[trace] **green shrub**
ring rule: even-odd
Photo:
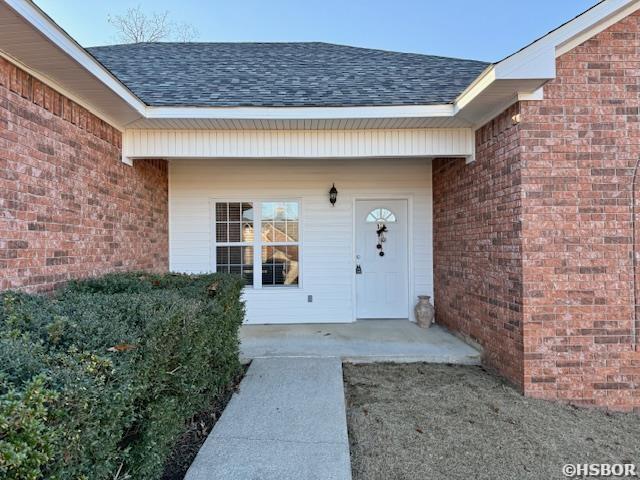
[[[244,306],[240,299],[242,284],[240,278],[227,275],[157,275],[130,273],[108,275],[102,278],[73,282],[52,298],[10,292],[0,295],[0,381],[0,477],[11,479],[110,479],[116,476],[149,479],[158,478],[173,445],[188,419],[206,407],[214,396],[226,388],[240,369],[238,331],[244,316]],[[209,296],[208,288],[215,281],[218,285],[215,299]]]
[[[22,391],[17,391],[4,380],[1,387],[5,392],[0,397],[0,473],[3,478],[11,478],[29,480],[40,478],[43,467],[52,459],[53,434],[47,426],[48,414],[48,405],[55,400],[55,393],[44,387],[45,380],[43,376],[37,376],[25,384]]]

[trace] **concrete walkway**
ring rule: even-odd
[[[350,324],[306,324],[284,325],[244,325],[241,329],[241,354],[244,359],[279,357],[315,357],[334,356],[350,362],[376,362],[380,361],[445,363],[464,364],[480,364],[479,352],[437,325],[425,330],[407,320],[360,320]]]
[[[195,459],[185,478],[191,480],[351,480],[351,472],[341,361],[336,357],[319,358],[266,358],[254,360],[241,383],[239,392],[235,394]]]

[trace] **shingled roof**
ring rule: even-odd
[[[242,106],[352,106],[425,105],[451,103],[488,65],[484,62],[417,54],[392,52],[322,43],[139,43],[87,48],[89,52],[145,103],[152,106],[198,106],[219,107]]]

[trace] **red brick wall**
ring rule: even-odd
[[[632,188],[636,163],[640,157],[640,13],[636,13],[557,59],[557,78],[544,87],[544,100],[519,103],[479,130],[477,138],[477,162],[466,167],[462,161],[438,160],[434,162],[434,225],[435,297],[438,321],[478,341],[485,350],[485,361],[521,387],[526,395],[618,410],[640,410],[640,356],[634,302],[640,295],[640,274],[634,288]],[[640,267],[640,200],[636,199],[636,259]],[[519,110],[522,123],[509,127],[509,118]],[[635,186],[640,197],[640,171]],[[506,307],[511,304],[521,308],[517,312]]]
[[[81,107],[0,57],[0,289],[49,290],[68,279],[95,275],[116,270],[141,269],[159,271],[168,268],[167,208],[168,202],[167,166],[164,161],[137,161],[133,168],[120,161],[121,137],[119,132]]]
[[[636,13],[559,58],[557,62],[557,79],[546,85],[542,102],[523,102],[520,142],[522,146],[525,390],[531,396],[620,409],[640,408],[640,353],[634,351],[634,309],[631,194],[634,169],[640,155],[640,13]]]
[[[465,160],[437,159],[433,165],[435,302],[437,321],[483,346],[485,364],[501,373],[519,387],[523,387],[521,205],[519,127],[512,125],[511,117],[517,113],[516,105],[476,132],[476,162],[466,166]]]

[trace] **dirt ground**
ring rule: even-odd
[[[478,367],[425,364],[378,364],[360,365],[344,364],[344,373],[353,480],[400,480],[479,479],[496,480],[533,479],[538,480],[563,479],[562,466],[568,463],[634,463],[640,468],[640,414],[614,414],[525,398],[499,378]]]

